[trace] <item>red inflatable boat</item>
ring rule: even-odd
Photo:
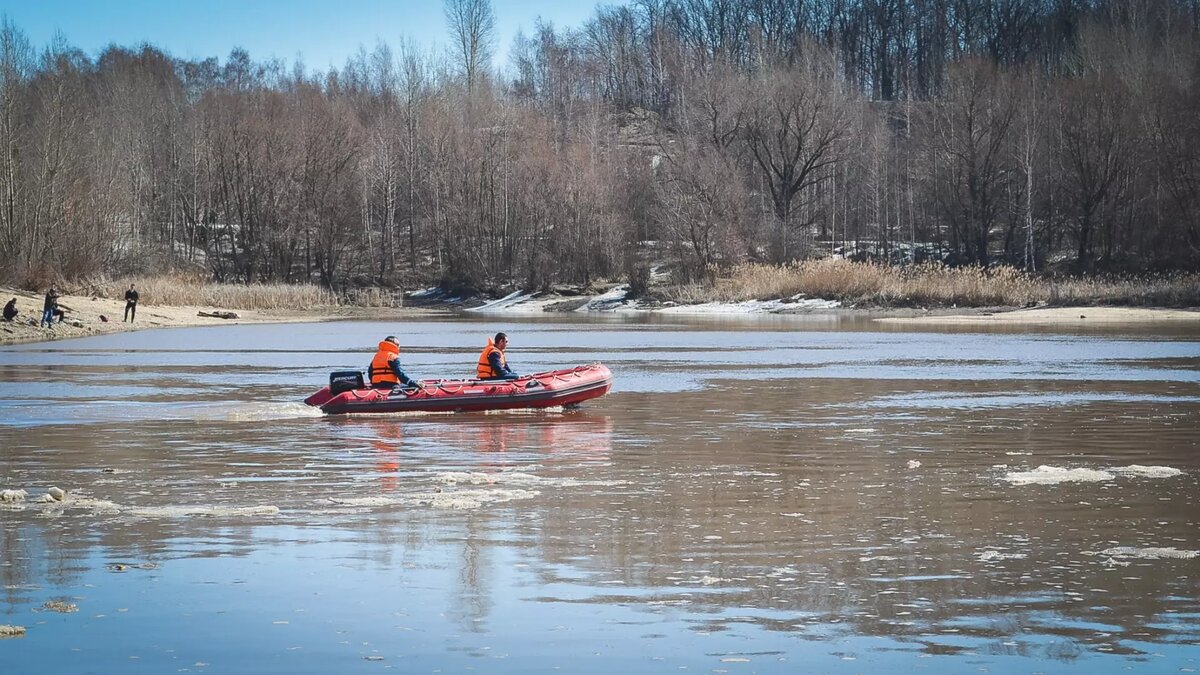
[[[605,395],[611,389],[613,378],[610,369],[599,363],[524,376],[514,380],[500,381],[472,380],[426,380],[411,388],[379,389],[361,386],[361,374],[353,371],[332,374],[331,384],[305,399],[305,403],[329,414],[364,413],[479,411],[490,410],[568,406]],[[355,383],[347,384],[347,375],[357,376]]]

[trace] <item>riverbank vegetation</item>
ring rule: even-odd
[[[1052,278],[1008,267],[984,268],[973,266],[953,268],[937,263],[900,266],[826,259],[782,265],[749,264],[734,269],[710,283],[688,284],[664,288],[657,295],[661,299],[684,304],[804,297],[840,300],[846,306],[879,307],[951,307],[1117,305],[1171,307],[1200,307],[1200,273],[1181,273],[1134,277],[1094,276],[1083,278]]]
[[[37,48],[7,20],[0,27],[0,279],[34,289],[65,278],[186,273],[225,284],[316,284],[345,296],[367,287],[538,288],[608,279],[644,285],[650,265],[661,265],[680,289],[739,298],[769,288],[912,303],[929,301],[1014,304],[1080,297],[1175,297],[1176,277],[1155,276],[1127,287],[1091,275],[1200,269],[1200,14],[1194,1],[852,0],[841,2],[652,0],[598,9],[581,27],[537,26],[510,46],[494,44],[495,16],[487,0],[447,0],[452,49],[446,56],[382,44],[327,72],[253,57],[238,49],[223,59],[182,60],[149,46],[117,47],[90,56],[61,41]],[[823,255],[898,265],[942,260],[963,270],[796,264]],[[1040,279],[1045,272],[1078,275],[1076,283]],[[487,67],[496,49],[509,51],[501,69]],[[261,286],[226,307],[266,293]],[[1002,263],[1023,271],[982,271]]]
[[[132,283],[143,300],[152,304],[166,306],[210,307],[226,309],[259,310],[305,310],[339,304],[339,299],[327,289],[312,283],[285,284],[281,283],[216,283],[195,275],[170,274],[153,276],[131,276],[107,282],[81,284],[78,289],[68,289],[80,294],[87,294],[116,299],[121,298]],[[354,304],[369,305],[368,301]]]

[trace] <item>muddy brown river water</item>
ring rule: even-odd
[[[161,330],[0,349],[0,490],[25,490],[25,500],[0,503],[0,625],[24,627],[24,636],[0,638],[0,672],[129,673],[573,672],[864,673],[891,671],[1026,673],[1196,672],[1200,662],[1200,329],[1146,327],[1080,333],[942,332],[844,319],[506,319],[483,317],[391,323],[337,323]],[[510,332],[509,363],[522,372],[603,360],[617,377],[614,392],[577,410],[326,418],[298,403],[335,369],[365,367],[380,336],[401,335],[403,363],[414,377],[468,374],[487,333]],[[52,485],[68,491],[65,501],[38,502]]]

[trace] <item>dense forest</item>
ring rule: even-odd
[[[534,288],[602,279],[645,280],[649,264],[663,264],[681,281],[702,281],[743,261],[781,262],[832,254],[896,263],[929,260],[1087,274],[1200,268],[1200,0],[637,0],[625,6],[599,7],[582,27],[537,26],[499,55],[493,9],[487,0],[446,0],[449,50],[434,55],[404,44],[363,49],[341,69],[319,72],[235,50],[224,59],[180,60],[151,46],[110,47],[93,58],[61,40],[38,47],[6,19],[0,27],[0,278],[29,287],[60,279],[187,270],[224,282],[314,281],[336,289],[359,285]]]

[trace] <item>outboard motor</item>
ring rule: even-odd
[[[358,371],[335,371],[330,374],[329,389],[331,395],[335,396],[347,391],[364,388],[364,380],[362,372]]]

